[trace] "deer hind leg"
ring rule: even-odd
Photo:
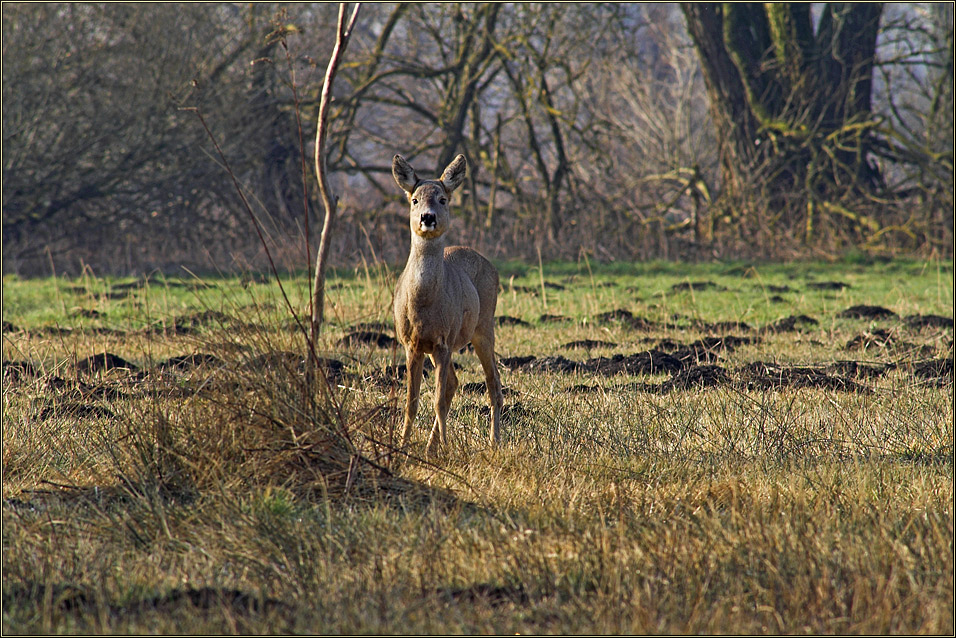
[[[475,333],[472,344],[484,370],[487,390],[488,390],[491,410],[490,421],[490,438],[493,444],[500,442],[500,422],[503,400],[501,385],[494,352],[494,335],[488,336]]]
[[[407,395],[405,409],[402,442],[403,447],[408,444],[413,426],[418,413],[421,383],[423,374],[424,354],[406,347],[407,387]]]
[[[427,456],[434,456],[441,446],[448,447],[446,430],[447,416],[453,397],[458,386],[458,379],[451,361],[451,351],[445,346],[436,347],[431,357],[435,367],[436,384],[435,399],[435,408],[436,416],[434,425],[427,448]]]

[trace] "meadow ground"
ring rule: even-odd
[[[954,629],[953,265],[950,261],[846,261],[835,264],[502,264],[496,347],[505,393],[504,443],[496,450],[487,445],[487,410],[480,366],[472,352],[455,355],[462,386],[451,408],[451,449],[433,463],[421,458],[432,416],[430,375],[411,450],[396,448],[404,388],[403,355],[393,342],[389,303],[396,273],[380,266],[336,273],[329,281],[329,321],[313,355],[293,314],[307,309],[307,278],[236,277],[3,280],[3,633],[11,633],[788,633],[952,633]]]

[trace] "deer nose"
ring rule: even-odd
[[[435,226],[437,221],[436,215],[433,213],[424,213],[421,215],[420,222],[422,227],[431,228]]]

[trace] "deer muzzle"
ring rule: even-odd
[[[432,230],[436,228],[437,222],[437,216],[433,213],[423,213],[420,218],[420,227],[424,230]]]

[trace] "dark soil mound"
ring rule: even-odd
[[[717,365],[696,365],[682,370],[673,377],[659,384],[640,384],[635,387],[641,391],[658,394],[664,394],[677,390],[696,390],[730,384],[731,380],[726,370]]]
[[[527,368],[534,371],[551,372],[572,373],[581,369],[581,363],[573,361],[559,355],[535,359],[527,364]]]
[[[170,288],[189,289],[196,290],[208,287],[206,284],[192,281],[186,282],[152,276],[148,277],[142,277],[132,282],[113,284],[110,289],[113,291],[126,291],[138,289],[148,285]]]
[[[486,392],[486,386],[485,382],[473,382],[464,384],[460,387],[460,391],[465,394],[482,394]]]
[[[400,379],[404,380],[407,376],[407,365],[403,363],[395,366],[387,365],[384,368],[383,373],[387,379]],[[426,356],[423,360],[423,378],[428,378],[430,371],[435,368],[430,358]],[[460,370],[459,364],[453,360],[452,365],[455,370]]]
[[[543,314],[537,319],[541,323],[561,323],[570,322],[573,320],[571,318],[560,315],[547,314]]]
[[[125,615],[147,611],[170,611],[174,608],[200,609],[205,610],[228,608],[235,614],[261,613],[278,609],[291,609],[287,603],[271,598],[263,598],[234,589],[208,587],[176,589],[162,595],[153,596],[140,600],[129,599],[118,605],[102,600],[95,590],[71,584],[56,584],[51,587],[31,583],[27,585],[14,585],[4,593],[4,604],[18,600],[32,600],[52,590],[52,599],[57,611],[61,613],[93,613],[96,609],[105,607],[111,614]]]
[[[721,366],[711,365],[700,365],[691,367],[681,371],[671,379],[662,384],[672,389],[686,390],[718,386],[728,384],[730,380],[728,373]]]
[[[588,394],[602,392],[603,388],[601,386],[582,384],[578,384],[568,387],[565,391],[566,393],[579,394]]]
[[[655,324],[652,322],[643,318],[634,316],[631,312],[625,309],[616,309],[616,310],[605,312],[595,316],[594,321],[599,324],[618,324],[634,330],[645,330],[653,328]]]
[[[509,586],[505,587],[484,583],[465,588],[438,588],[435,593],[441,599],[471,604],[480,602],[485,603],[493,608],[507,603],[523,605],[528,603],[529,598],[522,585],[515,587]]]
[[[73,317],[90,318],[98,318],[102,316],[102,313],[94,309],[76,309],[72,314]]]
[[[194,354],[175,356],[160,362],[154,366],[158,369],[164,369],[173,368],[183,370],[189,369],[200,366],[221,366],[224,362],[214,355],[206,353],[194,353]]]
[[[240,369],[247,371],[256,372],[263,370],[281,370],[299,375],[305,374],[308,361],[306,357],[292,351],[272,351],[254,356],[240,365]],[[345,371],[345,364],[337,359],[322,357],[318,357],[318,364],[331,383],[342,378]]]
[[[869,392],[870,390],[845,377],[828,375],[824,370],[818,368],[799,366],[784,366],[773,363],[757,361],[743,366],[739,371],[742,379],[747,389],[777,389],[785,387],[830,389],[839,391],[856,392]]]
[[[617,354],[610,357],[599,357],[581,361],[574,361],[559,355],[539,359],[531,356],[523,357],[510,357],[499,359],[502,365],[510,370],[536,371],[566,373],[599,374],[603,376],[613,376],[619,374],[659,374],[675,372],[683,367],[683,363],[674,356],[659,350],[652,350],[629,355]]]
[[[896,342],[889,332],[884,329],[877,329],[872,332],[864,333],[851,338],[843,348],[847,350],[858,349],[865,349],[873,347],[884,348],[895,346]]]
[[[509,290],[513,292],[535,295],[539,294],[540,290],[539,289],[527,286],[511,284],[508,287]]]
[[[251,325],[238,323],[227,315],[214,309],[176,317],[171,321],[158,322],[144,329],[145,332],[159,334],[169,334],[190,335],[198,333],[202,327],[213,326],[224,327],[228,325],[235,329],[248,329]]]
[[[503,357],[498,359],[498,361],[501,365],[509,370],[516,370],[520,369],[534,361],[535,361],[536,357],[528,355],[530,356],[525,356]]]
[[[880,306],[866,305],[855,305],[839,313],[838,317],[846,318],[869,319],[877,319],[896,318],[898,314],[888,309]]]
[[[772,332],[789,332],[796,331],[798,325],[809,326],[818,325],[818,320],[806,315],[803,314],[799,315],[793,315],[783,318],[772,324],[765,326],[761,331]]]
[[[808,289],[823,290],[839,290],[852,287],[848,284],[843,282],[833,281],[825,281],[821,282],[811,282],[806,284]]]
[[[697,282],[683,282],[675,284],[671,287],[671,291],[675,292],[692,290],[697,291],[710,289],[711,290],[724,291],[728,289],[711,281],[699,281]]]
[[[460,387],[460,391],[465,394],[477,394],[481,395],[487,393],[487,387],[485,381],[480,381],[478,382],[473,382],[464,384]],[[513,396],[519,393],[510,388],[502,387],[502,396],[507,397]]]
[[[618,344],[610,342],[598,340],[585,339],[585,340],[572,341],[561,346],[564,349],[583,349],[588,350],[600,348],[610,348],[617,347]]]
[[[137,366],[114,354],[107,352],[103,352],[79,361],[76,365],[77,372],[88,374],[115,369],[126,369],[132,371],[138,370]]]
[[[865,378],[869,379],[881,377],[890,370],[895,369],[895,364],[867,364],[854,361],[836,361],[827,365],[827,371],[846,376],[857,378]]]
[[[520,402],[506,404],[502,406],[501,419],[503,425],[514,425],[520,420],[534,418],[534,411],[526,407]],[[486,417],[490,416],[490,408],[487,404],[483,404],[478,409],[478,414],[482,417]]]
[[[929,314],[931,315],[913,315],[909,316],[904,319],[906,325],[911,328],[920,329],[925,327],[944,328],[954,329],[954,319],[937,315]]]
[[[345,370],[345,364],[341,361],[336,359],[323,357],[317,357],[319,367],[325,372],[330,381],[333,381],[341,378]]]
[[[11,360],[4,360],[2,363],[2,374],[3,382],[17,384],[29,378],[35,378],[38,374],[36,367],[32,362],[24,360],[19,361]]]
[[[752,330],[751,326],[745,322],[733,321],[723,321],[711,323],[697,320],[691,324],[694,328],[703,332],[724,332],[729,331],[748,332]]]
[[[360,322],[353,325],[352,329],[356,331],[375,331],[388,333],[393,331],[393,326],[390,322],[373,321],[371,322]]]
[[[620,374],[654,374],[673,373],[679,371],[684,365],[680,360],[672,355],[659,350],[652,350],[629,355],[617,354],[610,358],[602,357],[588,360],[578,366],[581,371],[609,376]]]
[[[38,415],[38,420],[45,420],[57,417],[86,418],[113,418],[115,415],[105,407],[93,404],[69,401],[62,402],[43,408]]]
[[[230,322],[230,318],[222,312],[214,310],[208,310],[204,311],[182,316],[175,320],[176,325],[182,325],[192,327],[197,327],[215,324],[220,325],[224,325]]]
[[[656,341],[656,345],[658,349],[668,352],[673,352],[684,346],[680,343],[670,338],[664,338]],[[655,340],[648,338],[644,342],[654,342]]]
[[[531,324],[519,318],[514,317],[506,315],[501,315],[496,317],[496,321],[498,326],[520,326],[527,327],[531,325]]]
[[[130,395],[122,391],[116,384],[105,384],[89,385],[80,383],[69,393],[73,396],[77,396],[86,399],[98,399],[106,401],[116,401],[130,398]]]
[[[361,344],[367,344],[374,345],[381,348],[390,348],[397,343],[393,337],[383,333],[374,331],[361,330],[359,331],[354,331],[339,339],[336,345],[341,348],[354,348]]]
[[[141,603],[144,607],[153,610],[187,605],[191,608],[207,610],[228,607],[234,612],[243,613],[264,611],[288,606],[287,604],[272,598],[263,598],[234,589],[206,587],[196,588],[189,587],[184,589],[175,589],[164,595],[151,598]]]
[[[472,382],[461,385],[458,389],[459,392],[465,394],[479,394],[484,392],[486,387],[485,382]]]
[[[240,368],[246,370],[256,370],[266,368],[295,369],[304,370],[306,361],[304,357],[297,353],[289,351],[272,351],[256,355],[241,364]]]
[[[914,364],[913,369],[913,374],[917,376],[925,378],[949,376],[953,376],[953,357],[925,361]]]
[[[712,362],[718,359],[721,351],[730,352],[742,345],[754,343],[758,340],[754,337],[739,337],[730,335],[723,337],[706,337],[679,348],[671,353],[675,357],[683,362],[685,366],[693,363]]]

